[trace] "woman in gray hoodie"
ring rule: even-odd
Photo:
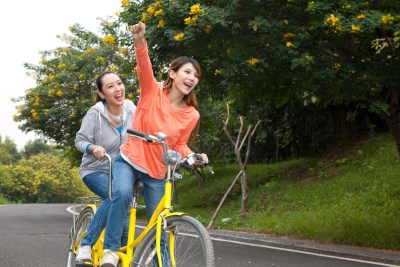
[[[88,110],[82,121],[80,129],[76,135],[75,144],[76,148],[83,153],[82,160],[79,170],[79,173],[83,181],[91,191],[103,199],[101,206],[98,209],[91,223],[85,236],[81,242],[81,246],[78,250],[76,257],[77,264],[81,264],[84,262],[91,261],[91,248],[97,240],[105,226],[107,221],[108,212],[111,202],[108,198],[108,182],[109,164],[105,158],[105,153],[109,154],[113,161],[119,152],[119,147],[125,142],[128,137],[126,129],[131,127],[136,108],[132,101],[125,99],[125,88],[123,83],[118,75],[110,71],[106,71],[99,75],[96,80],[96,84],[98,92],[97,99],[97,103]]]

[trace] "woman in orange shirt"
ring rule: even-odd
[[[174,146],[175,150],[185,157],[192,152],[187,143],[193,144],[199,128],[199,114],[194,89],[198,84],[201,74],[200,64],[192,58],[183,56],[173,60],[169,68],[167,79],[163,84],[155,80],[145,38],[145,24],[140,22],[130,28],[134,39],[137,65],[137,71],[140,89],[140,97],[133,122],[132,129],[151,134],[161,132],[167,135],[166,142]],[[162,161],[162,147],[156,144],[152,144],[136,138],[129,138],[121,147],[120,152],[113,165],[113,200],[109,212],[104,243],[105,255],[100,263],[101,267],[117,266],[118,258],[116,253],[120,248],[120,242],[123,230],[123,223],[127,209],[132,197],[132,188],[136,179],[142,180],[144,184],[144,195],[147,217],[150,218],[164,193],[166,166]],[[208,159],[206,154],[200,154],[207,164]]]

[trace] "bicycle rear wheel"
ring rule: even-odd
[[[168,244],[170,244],[170,238],[174,238],[175,247],[173,252],[175,257],[176,267],[193,267],[197,266],[202,267],[214,267],[214,251],[211,239],[206,229],[199,221],[189,216],[184,215],[182,216],[175,216],[166,218],[167,226],[165,230],[163,228],[163,242],[162,254],[167,256],[163,258],[163,267],[168,267],[172,266],[168,255],[169,251]],[[156,227],[154,226],[144,238],[138,247],[135,254],[133,266],[158,266],[155,249]]]
[[[67,262],[67,267],[74,267],[75,265],[76,242],[79,237],[86,231],[90,224],[92,220],[94,215],[94,211],[92,207],[88,206],[81,211],[81,212],[77,218],[75,224],[75,229],[71,228],[70,241]]]

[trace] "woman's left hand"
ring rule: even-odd
[[[203,161],[204,161],[204,164],[208,164],[209,160],[208,161],[208,156],[204,153],[198,153],[200,154],[197,154],[201,156]]]

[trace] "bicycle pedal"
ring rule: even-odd
[[[93,267],[93,263],[90,261],[85,261],[83,262],[79,262],[75,264],[75,267]]]

